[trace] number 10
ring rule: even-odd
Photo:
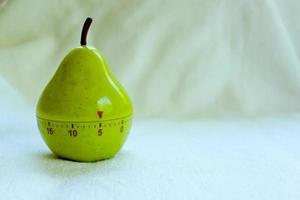
[[[70,136],[72,137],[76,137],[78,133],[77,134],[77,130],[70,130],[68,131]]]

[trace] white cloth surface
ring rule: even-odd
[[[236,119],[219,121],[149,120],[144,121],[136,120],[127,142],[119,154],[112,159],[93,163],[80,163],[58,159],[53,156],[43,142],[39,134],[33,117],[29,117],[19,120],[15,127],[0,126],[1,133],[0,138],[0,199],[11,200],[43,199],[56,200],[72,199],[76,200],[95,199],[141,199],[150,200],[157,199],[190,200],[194,199],[211,200],[242,200],[259,200],[263,199],[282,200],[299,200],[300,196],[300,134],[299,116],[288,116],[281,118],[269,118],[252,120],[246,119]]]
[[[73,48],[78,46],[82,24],[86,16],[91,16],[95,19],[89,34],[88,44],[99,48],[107,59],[114,73],[129,93],[134,103],[136,116],[145,117],[165,117],[181,115],[183,117],[242,115],[259,115],[300,112],[300,66],[299,62],[300,46],[299,1],[273,0],[175,0],[169,1],[153,0],[145,1],[133,0],[105,1],[91,0],[63,0],[39,1],[35,0],[13,1],[7,0],[0,9],[0,74],[34,104],[43,89],[65,55]]]
[[[29,109],[22,99],[16,98],[20,95],[12,89],[10,85],[0,81],[5,89],[0,92],[7,94],[0,99],[1,110],[0,115],[0,199],[11,200],[55,199],[59,200],[72,199],[76,200],[121,199],[145,199],[154,200],[176,199],[231,200],[259,200],[263,199],[282,200],[300,200],[300,134],[300,115],[295,115],[257,119],[189,120],[169,120],[165,119],[147,120],[135,120],[129,137],[124,147],[116,157],[109,160],[93,163],[79,163],[55,158],[44,143],[37,128],[33,109]]]
[[[6,89],[0,91],[7,94],[0,99],[1,110],[0,115],[0,199],[11,200],[55,199],[59,200],[72,199],[76,200],[121,199],[155,199],[190,200],[194,199],[211,200],[259,200],[263,199],[282,200],[300,200],[300,134],[300,115],[256,119],[190,120],[169,120],[165,119],[147,120],[135,120],[129,137],[124,147],[116,157],[109,160],[93,163],[80,163],[58,159],[52,155],[39,134],[34,116],[34,111],[27,106],[22,99],[16,98],[20,95],[12,89],[7,83],[0,82]]]

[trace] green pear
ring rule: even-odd
[[[81,46],[72,50],[63,60],[58,69],[44,90],[37,104],[37,119],[39,129],[44,140],[53,153],[62,158],[78,161],[94,161],[101,160],[113,157],[121,148],[125,141],[129,133],[131,126],[133,110],[132,104],[129,97],[126,92],[111,72],[105,59],[97,49],[86,46],[86,38],[92,19],[87,17],[82,30],[81,41]]]

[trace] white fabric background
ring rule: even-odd
[[[154,0],[148,1],[128,0],[110,1],[76,0],[70,1],[0,0],[0,194],[0,199],[108,199],[208,199],[249,200],[258,199],[299,200],[300,174],[299,117],[300,105],[300,78],[299,55],[300,49],[299,0],[195,0],[179,1]],[[114,73],[128,91],[134,103],[135,118],[130,136],[122,151],[114,159],[95,163],[79,163],[57,159],[50,152],[39,135],[34,117],[34,108],[39,94],[54,72],[65,54],[78,45],[81,27],[86,16],[93,16],[94,22],[90,31],[88,42],[101,50],[107,59]],[[172,120],[162,118],[178,118]]]
[[[297,20],[299,16],[299,1],[269,0],[235,0],[213,0],[163,1],[159,0],[145,1],[132,0],[110,1],[46,1],[30,0],[26,1],[9,1],[0,9],[0,72],[5,79],[27,97],[34,106],[42,89],[55,71],[63,57],[73,48],[79,45],[81,26],[86,16],[92,16],[94,20],[89,36],[89,44],[99,48],[106,57],[114,73],[123,84],[134,101],[136,117],[167,117],[171,116],[192,117],[207,117],[237,115],[260,115],[296,112],[300,110],[300,91],[299,42],[300,26]]]
[[[209,121],[177,121],[157,120],[135,121],[131,134],[124,148],[115,158],[105,161],[94,163],[79,163],[57,159],[47,150],[34,126],[34,118],[29,122],[18,122],[19,126],[9,130],[10,134],[1,137],[0,144],[0,192],[1,198],[6,200],[27,199],[63,200],[67,199],[78,200],[97,200],[101,199],[112,200],[142,199],[149,200],[155,199],[160,200],[256,200],[300,200],[300,169],[299,144],[300,116],[276,119],[243,120]],[[0,131],[4,131],[1,126]]]

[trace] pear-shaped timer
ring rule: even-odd
[[[116,79],[112,74],[105,59],[97,49],[86,46],[86,39],[88,30],[92,21],[92,18],[87,18],[83,26],[81,38],[81,46],[74,49],[64,58],[56,72],[44,90],[37,104],[37,119],[39,129],[44,140],[53,153],[62,158],[78,161],[94,161],[101,160],[113,157],[120,149],[124,143],[128,135],[131,125],[133,109],[131,102],[128,95]]]

